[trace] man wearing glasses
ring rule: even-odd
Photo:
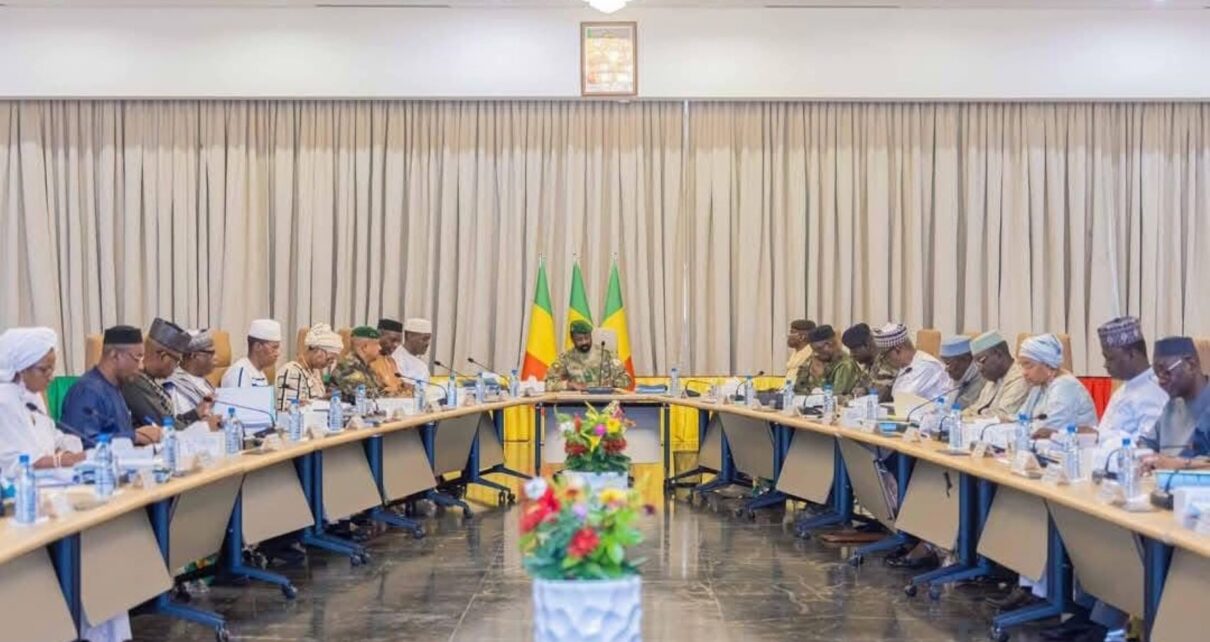
[[[163,433],[157,425],[144,425],[141,418],[137,430],[130,410],[121,392],[121,385],[139,376],[144,356],[143,336],[140,328],[120,325],[105,330],[100,361],[72,386],[64,399],[60,424],[63,429],[80,437],[86,448],[94,447],[100,434],[109,434],[116,438],[129,438],[137,445],[157,444]]]
[[[177,407],[173,396],[163,383],[171,377],[181,362],[183,354],[189,351],[191,338],[187,332],[178,326],[161,318],[153,321],[144,345],[144,356],[142,368],[134,377],[123,382],[121,386],[122,394],[133,416],[134,426],[155,426],[161,423],[164,417],[173,417],[177,426],[184,428],[198,421],[207,421],[213,429],[218,426],[218,417],[209,415],[212,402],[204,400],[192,409],[186,410]]]
[[[1194,342],[1189,337],[1170,337],[1158,341],[1155,347],[1154,370],[1160,386],[1170,397],[1153,429],[1144,433],[1142,442],[1158,453],[1144,461],[1147,468],[1183,470],[1194,468],[1210,468],[1210,385],[1202,370]]]

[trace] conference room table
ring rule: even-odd
[[[442,475],[460,469],[462,481],[505,489],[481,475],[491,472],[521,475],[502,466],[502,410],[516,406],[542,407],[614,401],[629,405],[693,408],[699,413],[699,467],[720,477],[703,485],[732,483],[735,473],[772,482],[766,503],[795,498],[831,508],[813,524],[848,523],[856,513],[854,504],[901,536],[905,532],[954,552],[959,564],[934,577],[939,582],[981,574],[989,558],[1022,572],[1048,567],[1051,610],[1066,608],[1072,588],[1063,579],[1068,558],[1084,590],[1126,611],[1142,615],[1152,640],[1201,640],[1198,623],[1210,601],[1210,538],[1180,526],[1170,511],[1130,512],[1104,503],[1091,483],[1061,485],[1019,476],[994,459],[948,454],[940,442],[915,442],[767,410],[694,399],[642,394],[594,395],[561,393],[536,395],[395,418],[382,423],[228,458],[198,472],[141,488],[126,486],[102,505],[19,526],[12,518],[0,519],[0,640],[74,640],[84,617],[95,624],[144,603],[159,611],[209,625],[226,638],[222,617],[171,600],[173,580],[187,563],[222,551],[224,573],[275,583],[291,598],[295,589],[282,577],[243,562],[243,547],[286,533],[304,532],[303,542],[363,559],[363,548],[326,533],[326,523],[356,514],[377,514],[391,525],[387,502],[434,493]],[[897,512],[882,492],[875,463],[884,454],[895,455],[900,486]],[[670,474],[669,421],[662,424],[664,470]],[[92,488],[70,487],[67,496],[90,498]],[[511,492],[500,490],[501,504],[512,499]]]

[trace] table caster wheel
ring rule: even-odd
[[[517,502],[517,498],[516,494],[510,491],[507,498],[510,505],[515,505]]]
[[[1007,642],[1009,639],[1009,633],[1000,627],[993,625],[989,631],[989,638],[995,642]]]
[[[474,517],[473,512],[468,508],[463,508],[462,512],[464,519],[470,519]]]
[[[929,589],[928,596],[932,601],[939,601],[941,597],[941,586],[931,585]]]
[[[284,598],[288,600],[294,600],[297,596],[297,591],[296,587],[291,584],[286,584],[281,586],[280,590]]]
[[[909,597],[915,597],[918,591],[918,587],[913,584],[907,584],[903,590],[905,595]]]
[[[351,566],[356,567],[361,566],[364,562],[361,557],[361,556],[357,554],[352,554],[349,559],[350,559]]]
[[[747,510],[745,514],[746,519],[750,522],[756,522],[756,513],[752,510]]]
[[[230,638],[230,633],[228,629],[224,626],[217,629],[215,633],[216,641],[219,642],[229,642]]]
[[[500,491],[497,497],[497,501],[499,506],[504,506],[508,504],[508,494],[504,491]]]
[[[423,538],[427,535],[423,526],[418,527],[412,531],[412,535],[414,539],[418,540]]]
[[[182,603],[189,603],[192,598],[191,594],[184,584],[177,584],[173,591],[173,600]]]
[[[854,567],[858,567],[862,565],[864,560],[862,555],[856,553],[849,557],[848,563]]]

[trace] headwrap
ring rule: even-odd
[[[377,328],[381,331],[398,332],[403,332],[404,328],[403,324],[396,320],[387,318],[383,318],[379,320]]]
[[[803,319],[798,319],[791,322],[790,329],[797,332],[809,332],[817,327],[814,321]]]
[[[363,325],[356,327],[352,330],[351,335],[354,338],[379,339],[381,335],[378,330],[372,327]]]
[[[907,342],[908,338],[907,328],[903,324],[897,323],[888,323],[881,328],[874,331],[874,339],[876,347],[880,349],[888,349],[893,348]]]
[[[11,328],[0,335],[0,383],[7,383],[12,381],[18,373],[31,367],[47,355],[57,344],[57,335],[53,330],[43,327]]]
[[[419,334],[432,334],[432,328],[429,319],[419,318],[408,318],[404,325],[404,331],[408,333]]]
[[[834,328],[830,325],[825,324],[816,327],[809,332],[807,339],[811,343],[833,339],[836,335]]]
[[[973,355],[978,355],[1001,344],[1006,344],[1006,342],[1000,334],[996,330],[991,330],[983,333],[974,338],[970,344],[970,350]]]
[[[1156,342],[1154,353],[1156,359],[1163,357],[1193,357],[1197,355],[1196,346],[1191,338],[1182,336],[1174,336],[1161,339]]]
[[[1136,317],[1124,316],[1112,320],[1100,326],[1097,330],[1101,344],[1105,348],[1119,348],[1135,344],[1144,340],[1140,322]]]
[[[1052,334],[1043,334],[1026,339],[1022,344],[1019,353],[1019,357],[1026,358],[1036,362],[1044,364],[1052,368],[1057,368],[1061,367],[1063,359],[1062,343]]]
[[[213,335],[209,329],[204,329],[200,330],[189,330],[190,340],[186,353],[197,353],[214,351],[215,347]]]
[[[104,330],[103,343],[106,346],[129,346],[138,345],[143,343],[143,338],[142,331],[137,327],[126,325],[118,325]]]
[[[182,328],[171,322],[161,318],[155,318],[148,332],[149,338],[165,348],[181,354],[187,352],[190,344],[190,337]]]
[[[273,342],[282,340],[281,324],[276,321],[271,319],[258,319],[251,322],[248,332],[248,337],[263,341]]]
[[[343,350],[343,342],[339,334],[333,331],[329,325],[324,323],[317,323],[310,328],[304,340],[305,345],[309,348],[321,349],[329,353],[338,354]]]
[[[971,341],[968,337],[961,335],[957,335],[945,339],[941,344],[939,354],[940,358],[952,358],[966,355],[971,353]]]
[[[871,331],[868,325],[864,323],[858,323],[846,330],[842,336],[842,342],[847,348],[851,349],[861,347],[868,344],[871,336]]]
[[[577,320],[570,323],[570,334],[591,334],[593,330],[592,326],[589,322],[582,320]]]

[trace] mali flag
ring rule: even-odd
[[[592,318],[579,264],[577,260],[573,267],[569,306],[565,328],[565,350],[573,347],[570,335],[570,325],[579,319],[592,325]]]
[[[633,382],[635,372],[629,344],[628,328],[624,308],[618,268],[615,260],[612,267],[604,306],[602,328],[612,330],[617,340],[617,356],[631,376]]]
[[[557,344],[549,289],[544,262],[540,260],[535,290],[535,296],[531,312],[524,362],[520,374],[521,380],[526,380],[531,376],[540,381],[544,379],[549,366],[557,357]]]

